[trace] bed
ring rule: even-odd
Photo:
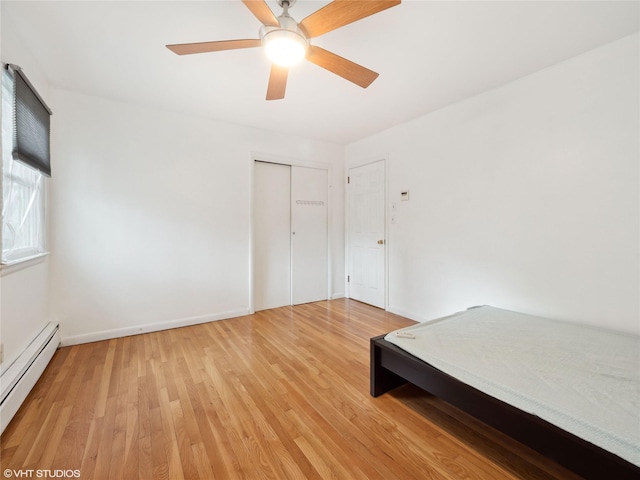
[[[421,323],[371,339],[371,395],[375,397],[409,382],[446,401],[586,478],[640,479],[640,336],[551,320],[484,305],[429,322]]]

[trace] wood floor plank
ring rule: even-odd
[[[210,465],[215,474],[215,478],[226,479],[233,478],[231,472],[243,473],[243,469],[232,447],[232,431],[226,429],[222,420],[218,414],[217,403],[212,402],[212,397],[204,382],[197,385],[198,397],[201,402],[202,410],[195,410],[200,414],[198,423],[203,441],[204,448]]]
[[[98,452],[100,445],[100,438],[99,434],[102,430],[102,425],[104,421],[104,417],[101,417],[92,419],[88,432],[82,459],[79,468],[82,473],[82,475],[88,478],[94,478],[94,473],[95,471]]]
[[[101,380],[99,384],[99,389],[98,400],[96,403],[96,416],[100,417],[105,415],[107,399],[109,395],[109,387],[112,382],[112,374],[115,351],[116,340],[110,340],[108,343],[108,351],[101,370]]]
[[[111,465],[122,460],[118,458],[117,462],[113,462],[111,457],[115,423],[116,419],[117,399],[113,396],[106,399],[103,417],[105,421],[101,423],[102,431],[96,432],[99,436],[99,446],[96,457],[94,478],[98,480],[111,478],[115,478],[115,467],[110,476]]]
[[[82,479],[213,479],[217,480],[380,479],[575,479],[574,475],[516,442],[410,385],[373,399],[369,394],[369,338],[415,322],[348,299],[342,299],[269,310],[238,318],[59,349],[35,387],[0,439],[0,469],[79,469]]]
[[[140,436],[138,442],[138,470],[137,475],[132,470],[130,478],[142,480],[151,480],[152,478],[153,466],[151,454],[151,435],[146,435],[144,436]]]

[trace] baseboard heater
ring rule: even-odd
[[[58,324],[50,322],[29,345],[25,351],[0,375],[0,434],[3,432],[41,375],[53,356],[60,343]]]

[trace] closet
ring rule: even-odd
[[[328,173],[327,169],[254,161],[253,251],[253,304],[256,311],[288,305],[294,305],[328,299]]]

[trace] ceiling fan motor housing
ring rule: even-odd
[[[294,33],[301,37],[304,41],[304,42],[308,44],[308,40],[302,31],[298,26],[298,23],[291,17],[287,15],[282,15],[277,18],[279,26],[274,26],[262,25],[259,31],[259,35],[264,45],[265,42],[265,38],[270,34],[275,31],[286,31]]]

